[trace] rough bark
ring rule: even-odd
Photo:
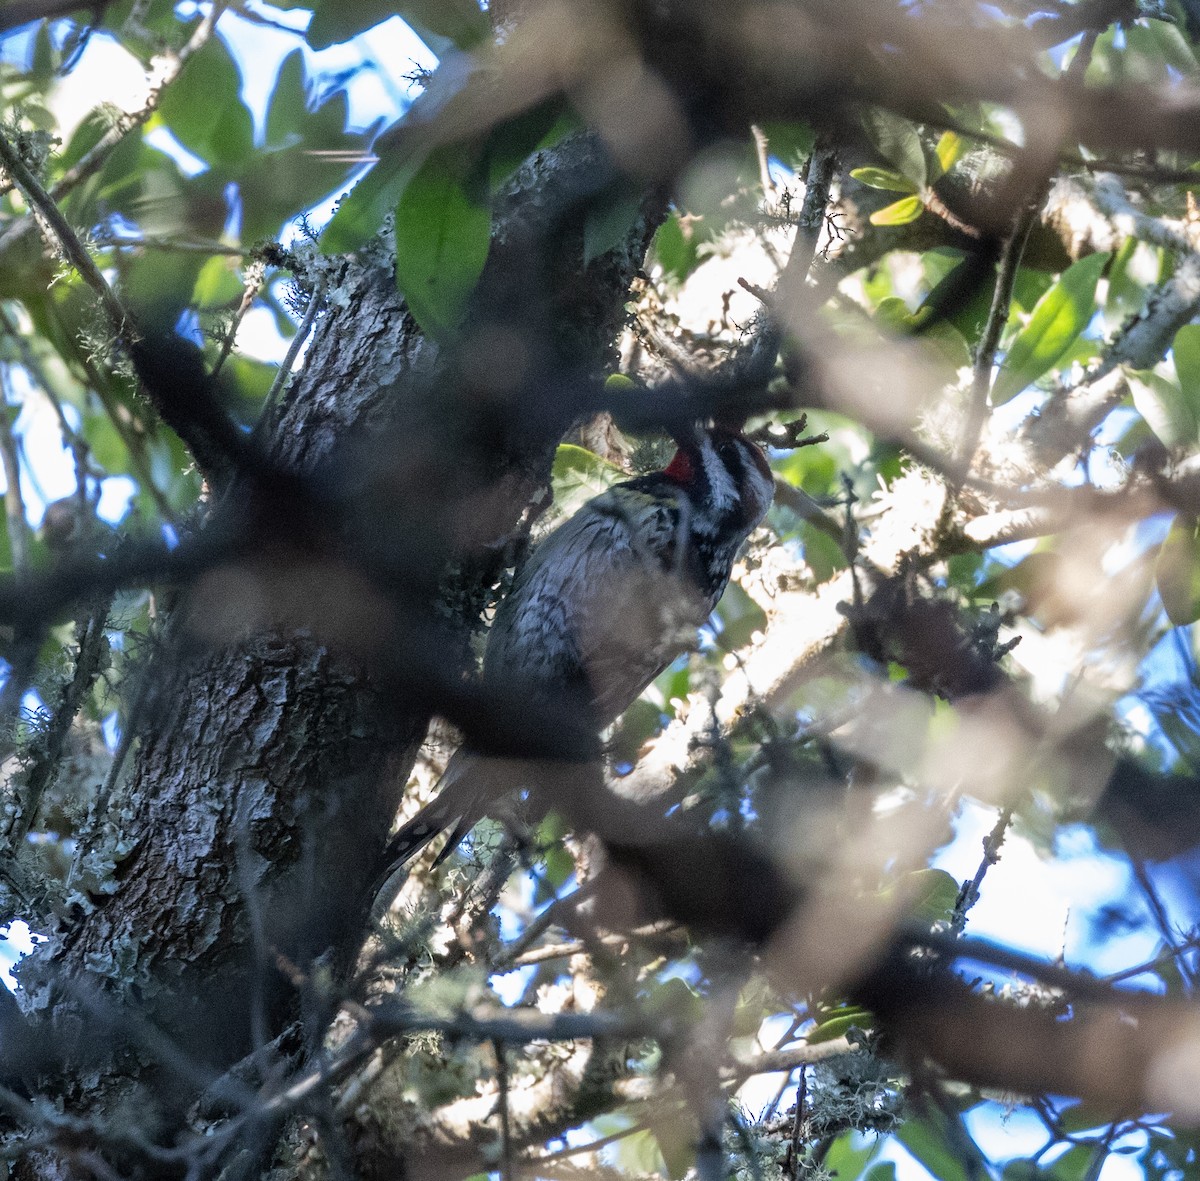
[[[270,625],[272,604],[241,619],[258,625],[239,638],[235,618],[207,627],[202,584],[171,631],[178,639],[154,666],[154,702],[127,790],[123,827],[132,846],[115,893],[69,919],[23,966],[22,983],[38,1006],[32,1016],[54,1024],[56,1044],[76,1068],[88,1061],[89,1090],[63,1096],[80,1113],[112,1111],[118,1101],[147,1104],[171,1124],[205,1085],[298,1012],[292,967],[306,974],[318,958],[337,973],[361,943],[367,888],[428,717],[417,688],[399,703],[362,671],[371,654],[352,643],[331,651],[327,634]],[[585,266],[581,217],[588,198],[613,175],[596,140],[581,135],[539,155],[519,172],[499,205],[493,254],[479,293],[480,314],[513,319],[513,284],[527,301],[516,312],[555,327],[529,385],[499,390],[510,429],[484,471],[457,472],[451,464],[473,412],[492,411],[460,365],[451,372],[408,313],[392,281],[386,243],[344,263],[305,361],[266,433],[275,459],[329,494],[343,518],[361,500],[365,524],[344,528],[351,541],[402,505],[411,518],[452,488],[487,491],[489,506],[466,536],[415,552],[470,561],[512,528],[536,486],[545,481],[554,444],[576,414],[570,400],[550,387],[553,373],[597,371],[614,345],[628,289],[666,203],[652,195],[624,244]],[[452,602],[460,635],[468,635],[480,600],[476,593]],[[24,1178],[57,1175],[62,1160],[31,1155],[19,1169]],[[275,575],[314,578],[285,546]],[[423,478],[434,482],[418,504],[406,499]],[[414,579],[423,595],[436,570]],[[277,614],[294,622],[298,611],[291,602]]]

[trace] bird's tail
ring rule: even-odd
[[[448,839],[433,864],[439,865],[458,845],[478,819],[478,771],[483,760],[472,751],[461,747],[451,758],[439,783],[437,795],[400,828],[390,840],[381,859],[383,867],[372,889],[372,894],[377,894],[398,871],[420,853],[439,833],[449,830]]]

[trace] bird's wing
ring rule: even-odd
[[[680,524],[679,504],[669,497],[633,493],[627,488],[621,497],[600,497],[589,508],[562,526],[535,550],[499,611],[488,640],[484,678],[498,684],[521,683],[546,687],[560,705],[563,695],[580,689],[581,700],[590,700],[598,728],[608,724],[625,709],[673,658],[691,645],[707,610],[688,581],[674,567]],[[582,670],[587,685],[577,683]]]

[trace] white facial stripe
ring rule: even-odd
[[[717,454],[711,438],[706,437],[702,443],[700,455],[705,475],[709,485],[713,508],[719,513],[727,511],[735,505],[738,499],[738,489],[731,474]]]

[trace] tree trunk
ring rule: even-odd
[[[336,542],[314,559],[302,535],[257,566],[255,555],[209,571],[183,597],[149,673],[153,686],[119,827],[130,853],[117,865],[115,891],[70,919],[20,967],[22,986],[75,1078],[89,1078],[86,1094],[64,1081],[66,1107],[82,1114],[111,1113],[120,1101],[159,1111],[164,1129],[176,1128],[201,1089],[299,1015],[316,960],[339,976],[362,944],[369,885],[429,715],[418,684],[396,694],[395,679],[370,677],[379,655],[354,627],[356,604],[337,595],[357,588]],[[580,209],[612,175],[603,150],[591,136],[576,135],[524,165],[497,204],[491,257],[476,300],[479,314],[527,334],[535,324],[542,353],[517,382],[480,394],[481,384],[457,361],[452,371],[409,314],[393,283],[387,244],[354,259],[322,263],[328,305],[304,364],[265,430],[272,455],[323,493],[363,534],[398,514],[407,526],[446,497],[457,512],[486,492],[488,508],[460,538],[411,551],[393,565],[402,580],[414,553],[455,561],[471,592],[453,599],[452,631],[465,645],[482,601],[478,582],[498,573],[495,553],[548,473],[554,446],[578,411],[551,383],[555,373],[596,374],[611,357],[629,287],[666,205],[652,194],[624,243],[585,265]],[[482,423],[508,422],[504,438],[488,437],[488,463],[461,469],[462,439],[478,429]],[[397,611],[427,596],[441,571],[428,570],[396,589]],[[40,1155],[21,1164],[22,1177],[63,1176],[64,1160]],[[237,490],[213,510],[214,521],[237,509]],[[441,511],[439,530],[463,523]]]

